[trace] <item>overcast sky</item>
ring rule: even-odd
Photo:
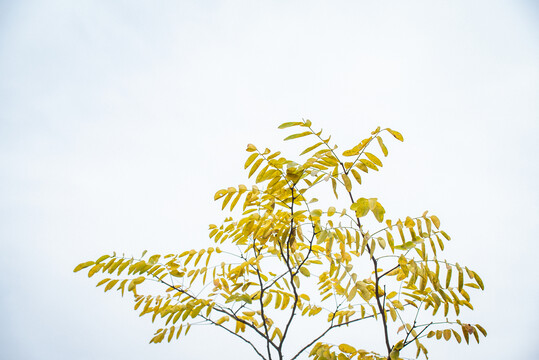
[[[0,289],[0,358],[17,360],[66,359],[161,359],[254,358],[253,352],[224,333],[204,328],[173,344],[148,345],[157,326],[137,316],[129,299],[95,289],[95,280],[71,271],[77,263],[114,251],[137,256],[144,248],[152,252],[174,252],[210,246],[206,225],[222,220],[212,196],[217,189],[248,182],[243,167],[247,142],[296,155],[302,150],[281,141],[285,133],[275,128],[282,122],[309,118],[344,147],[354,145],[380,124],[403,132],[405,143],[388,142],[390,155],[382,171],[365,177],[364,196],[380,198],[390,218],[420,214],[426,209],[439,216],[452,238],[446,257],[474,268],[483,278],[487,289],[473,298],[476,311],[466,314],[470,322],[483,324],[490,334],[480,345],[432,344],[430,354],[436,360],[471,359],[539,358],[537,262],[539,113],[539,9],[535,1],[208,1],[47,1],[0,1]],[[355,345],[362,345],[360,327]]]

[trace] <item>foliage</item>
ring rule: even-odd
[[[180,254],[142,256],[136,259],[112,254],[78,265],[74,271],[87,268],[89,277],[99,272],[112,275],[98,282],[106,292],[114,288],[134,293],[135,308],[140,314],[162,319],[164,327],[158,330],[150,342],[157,343],[186,335],[192,325],[212,324],[242,339],[263,359],[283,359],[287,353],[292,360],[307,355],[315,360],[336,359],[399,359],[401,350],[415,344],[417,358],[422,353],[427,357],[426,339],[469,341],[471,334],[479,343],[479,332],[487,336],[482,326],[463,323],[458,317],[463,307],[473,309],[468,289],[483,289],[483,282],[477,273],[465,266],[437,259],[450,236],[440,228],[440,219],[425,212],[420,216],[384,221],[385,209],[377,198],[358,197],[354,194],[366,173],[379,170],[383,163],[371,148],[377,146],[384,157],[389,154],[383,139],[389,135],[403,142],[403,136],[395,130],[377,128],[370,136],[339,155],[331,141],[312,129],[310,120],[300,122],[284,123],[279,128],[302,128],[300,132],[287,136],[285,141],[308,136],[315,141],[300,154],[310,156],[302,163],[295,163],[268,149],[261,151],[250,143],[246,149],[250,153],[244,166],[259,185],[231,187],[217,191],[214,198],[222,203],[222,210],[242,208],[238,220],[228,216],[221,225],[210,225],[209,236],[219,247],[185,251]],[[360,334],[355,328],[365,319],[374,319],[381,323],[379,330],[386,346],[377,352],[354,345],[325,343],[324,338],[333,330],[344,326]],[[286,341],[298,316],[317,323],[310,329],[322,329],[308,341],[300,345]],[[334,206],[317,208],[312,192],[331,184],[332,197],[346,201],[345,209],[339,210]],[[142,294],[140,285],[149,279],[165,287],[161,294]],[[368,221],[369,212],[382,226],[371,233],[361,224]],[[421,321],[426,312],[430,321]]]

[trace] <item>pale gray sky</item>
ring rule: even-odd
[[[343,146],[352,146],[380,124],[402,131],[406,142],[389,144],[390,155],[381,173],[365,177],[365,194],[378,197],[391,217],[419,214],[427,209],[439,216],[452,238],[446,257],[474,267],[483,277],[487,289],[475,297],[476,311],[468,314],[469,321],[482,323],[490,334],[480,345],[432,344],[431,359],[471,359],[538,358],[537,222],[538,217],[539,53],[538,7],[531,1],[109,1],[0,1],[0,323],[0,357],[4,359],[121,359],[158,358],[205,359],[218,356],[223,359],[254,358],[249,349],[226,334],[206,328],[193,330],[186,339],[172,344],[148,345],[157,326],[133,313],[130,301],[94,288],[95,281],[71,272],[76,263],[114,250],[136,255],[142,251],[165,252],[210,246],[206,226],[222,219],[212,196],[217,189],[247,182],[243,167],[247,142],[294,154],[294,145],[280,142],[285,134],[275,128],[282,122],[309,118]],[[361,344],[362,331],[359,327],[357,344]]]

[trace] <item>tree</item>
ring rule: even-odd
[[[134,258],[112,254],[79,264],[73,271],[89,268],[88,277],[100,272],[114,276],[97,282],[106,292],[116,287],[123,295],[126,289],[134,294],[135,310],[165,322],[149,343],[157,343],[186,335],[192,324],[212,324],[241,339],[262,359],[297,359],[308,356],[315,360],[336,359],[400,359],[400,351],[414,344],[417,358],[422,352],[427,358],[427,349],[423,342],[430,338],[469,342],[470,334],[479,342],[479,332],[486,336],[486,332],[479,324],[471,325],[458,319],[462,307],[473,309],[467,289],[483,289],[483,282],[477,273],[467,267],[438,258],[450,236],[440,228],[440,220],[426,211],[420,216],[384,221],[385,210],[377,198],[356,197],[355,193],[362,181],[360,172],[378,171],[383,163],[371,148],[377,144],[383,156],[389,155],[383,137],[391,136],[403,142],[403,136],[395,130],[378,128],[352,148],[338,155],[336,146],[313,129],[310,120],[282,124],[279,128],[303,128],[300,132],[287,136],[285,141],[308,136],[315,141],[299,155],[310,155],[303,163],[291,161],[268,149],[261,151],[251,144],[247,145],[248,156],[245,167],[258,185],[231,187],[217,191],[214,198],[221,201],[223,209],[232,211],[242,204],[238,220],[226,216],[222,225],[210,225],[209,237],[219,246],[173,254]],[[324,341],[333,330],[347,326],[350,332],[361,334],[359,326],[365,319],[375,319],[380,326],[370,331],[379,331],[385,345],[383,349],[360,349],[367,344],[332,344]],[[316,322],[320,330],[303,344],[286,342],[298,318]],[[313,194],[330,184],[332,201],[345,201],[344,208],[318,206]],[[160,294],[143,294],[141,290],[150,280],[164,287]],[[382,225],[370,232],[363,223],[374,222],[369,213]]]

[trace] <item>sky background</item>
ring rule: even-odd
[[[405,143],[387,142],[390,154],[381,173],[365,176],[364,196],[380,198],[390,218],[421,214],[425,209],[439,216],[445,229],[453,236],[446,257],[474,268],[483,278],[487,289],[473,298],[476,311],[466,314],[469,322],[483,324],[490,334],[480,344],[428,343],[432,360],[471,359],[539,358],[539,321],[537,276],[539,196],[538,190],[539,110],[539,8],[534,1],[97,1],[43,1],[0,1],[0,289],[0,358],[5,359],[160,359],[255,358],[255,354],[226,334],[205,327],[172,344],[148,345],[157,326],[137,316],[129,299],[95,289],[95,280],[71,271],[77,263],[114,251],[136,256],[143,250],[165,253],[210,246],[206,227],[223,219],[212,197],[217,189],[248,182],[243,167],[247,142],[296,155],[303,149],[281,141],[287,133],[276,129],[280,123],[308,118],[344,148],[352,147],[379,125],[402,131]],[[354,344],[361,345],[361,328]]]

